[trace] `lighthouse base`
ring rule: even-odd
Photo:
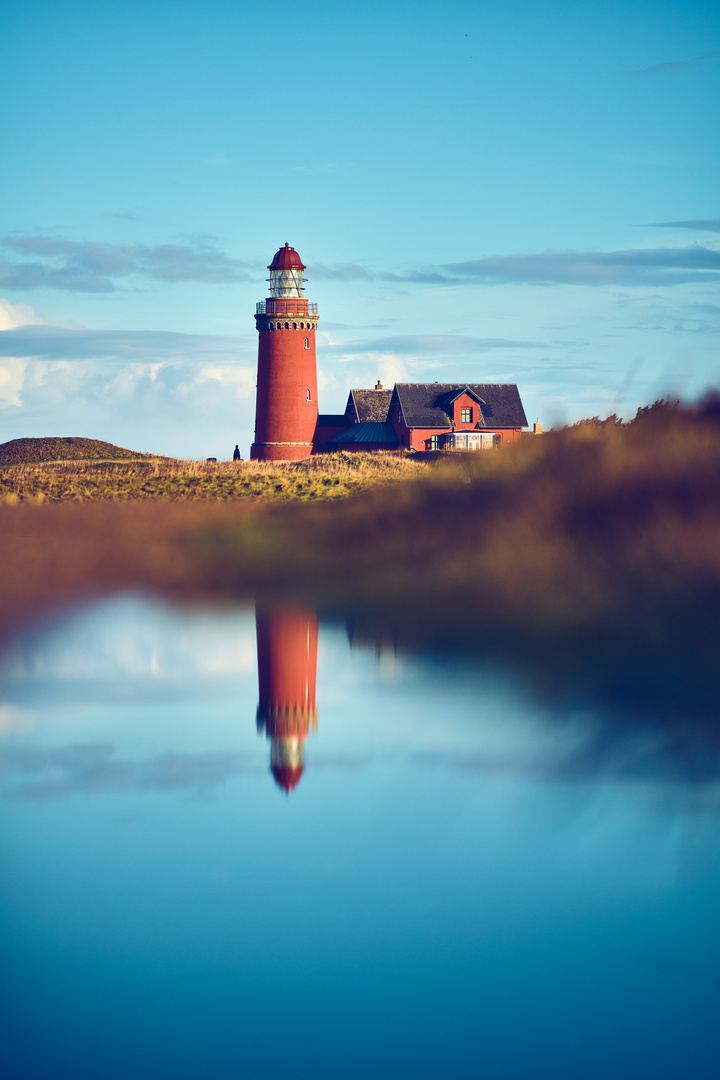
[[[284,461],[303,460],[311,456],[313,449],[313,443],[253,443],[250,448],[250,460],[267,460]]]

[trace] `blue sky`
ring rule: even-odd
[[[285,240],[297,247],[308,267],[308,295],[320,305],[318,368],[322,411],[341,410],[349,388],[393,381],[517,381],[530,418],[551,422],[633,409],[669,392],[692,398],[720,380],[715,332],[720,320],[720,213],[717,124],[720,83],[720,8],[711,3],[466,3],[257,5],[220,2],[26,3],[4,6],[0,92],[6,102],[0,199],[0,440],[32,435],[85,435],[181,457],[229,456],[236,441],[246,453],[252,437],[256,351],[253,305],[266,294],[266,264]]]

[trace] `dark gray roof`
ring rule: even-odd
[[[322,427],[326,427],[331,426],[335,427],[339,426],[343,427],[347,425],[347,418],[345,414],[318,414],[317,426]]]
[[[470,390],[479,404],[481,416],[479,426],[516,428],[527,426],[527,421],[516,384],[445,384],[435,383],[425,384],[414,383],[410,384],[396,384],[395,391],[407,426],[413,428],[448,428],[453,425],[446,409],[463,391]]]
[[[356,389],[350,391],[346,408],[350,407],[351,403],[354,403],[359,423],[384,423],[387,419],[388,412],[393,391],[387,390],[370,390]]]
[[[398,442],[394,429],[390,423],[359,423],[352,424],[343,431],[328,440],[328,444],[333,443],[337,445],[348,444],[387,444],[388,448],[397,446]]]

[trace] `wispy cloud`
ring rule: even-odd
[[[451,334],[425,335],[419,334],[378,338],[341,345],[323,346],[323,353],[340,353],[344,355],[350,353],[368,355],[391,353],[402,357],[427,356],[438,358],[444,356],[459,356],[497,349],[533,349],[543,347],[543,343],[500,338],[479,338]]]
[[[701,281],[713,282],[720,277],[720,251],[697,244],[676,248],[645,249],[641,248],[612,251],[551,251],[488,256],[472,260],[395,272],[375,271],[355,263],[332,266],[310,266],[310,276],[327,280],[344,281],[374,281],[410,285],[453,285],[473,283],[496,284],[652,286],[678,285]],[[720,227],[719,223],[703,222],[704,227]]]
[[[675,228],[679,228],[703,231],[720,232],[720,219],[696,219],[694,220],[689,220],[648,223],[652,227]]]
[[[642,68],[618,72],[618,76],[639,78],[676,74],[705,64],[720,58],[720,50],[711,50],[706,52],[696,54],[684,60],[662,62]]]
[[[165,331],[130,331],[78,330],[44,325],[36,326],[23,326],[0,332],[0,356],[23,356],[52,361],[85,360],[91,359],[116,360],[123,363],[137,361],[183,359],[223,359],[230,361],[236,360],[251,348],[251,341],[229,336],[185,334]]]
[[[443,268],[451,277],[488,283],[608,285],[638,286],[655,285],[678,285],[701,281],[717,281],[720,277],[720,252],[700,245],[693,245],[684,248],[632,249],[607,252],[548,252],[487,257],[460,263],[448,264]]]
[[[43,235],[6,237],[1,239],[0,243],[6,250],[37,258],[20,261],[0,257],[0,284],[7,289],[28,290],[47,288],[75,292],[104,293],[118,289],[117,279],[143,278],[170,284],[190,281],[217,284],[254,280],[248,264],[227,255],[208,240],[202,239],[185,243],[154,245],[81,242]]]
[[[311,264],[309,279],[343,282],[360,281],[407,285],[454,285],[472,283],[495,284],[665,286],[717,280],[720,275],[720,252],[698,244],[679,248],[633,249],[606,252],[598,251],[562,252],[552,251],[486,256],[473,260],[426,267],[412,267],[398,272],[375,270],[354,262],[333,265]],[[151,246],[72,241],[48,236],[22,236],[0,239],[6,250],[35,258],[14,261],[0,254],[0,288],[23,290],[46,288],[80,292],[111,292],[132,279],[143,279],[170,284],[181,282],[201,282],[216,284],[255,280],[261,267],[225,255],[210,238],[200,237],[182,243]],[[659,223],[664,227],[676,226],[720,231],[720,220],[705,220]]]

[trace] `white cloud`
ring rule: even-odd
[[[0,297],[0,331],[12,330],[25,325],[41,324],[42,320],[37,316],[34,310],[30,305],[23,303],[12,304],[7,300]]]
[[[0,365],[0,408],[11,407],[20,407],[22,403],[21,396],[27,363],[26,358],[9,357],[4,359]]]
[[[229,391],[237,398],[242,399],[248,397],[253,391],[255,387],[255,372],[254,368],[232,365],[205,365],[199,372],[195,381],[199,384],[215,381],[219,383],[222,388]]]

